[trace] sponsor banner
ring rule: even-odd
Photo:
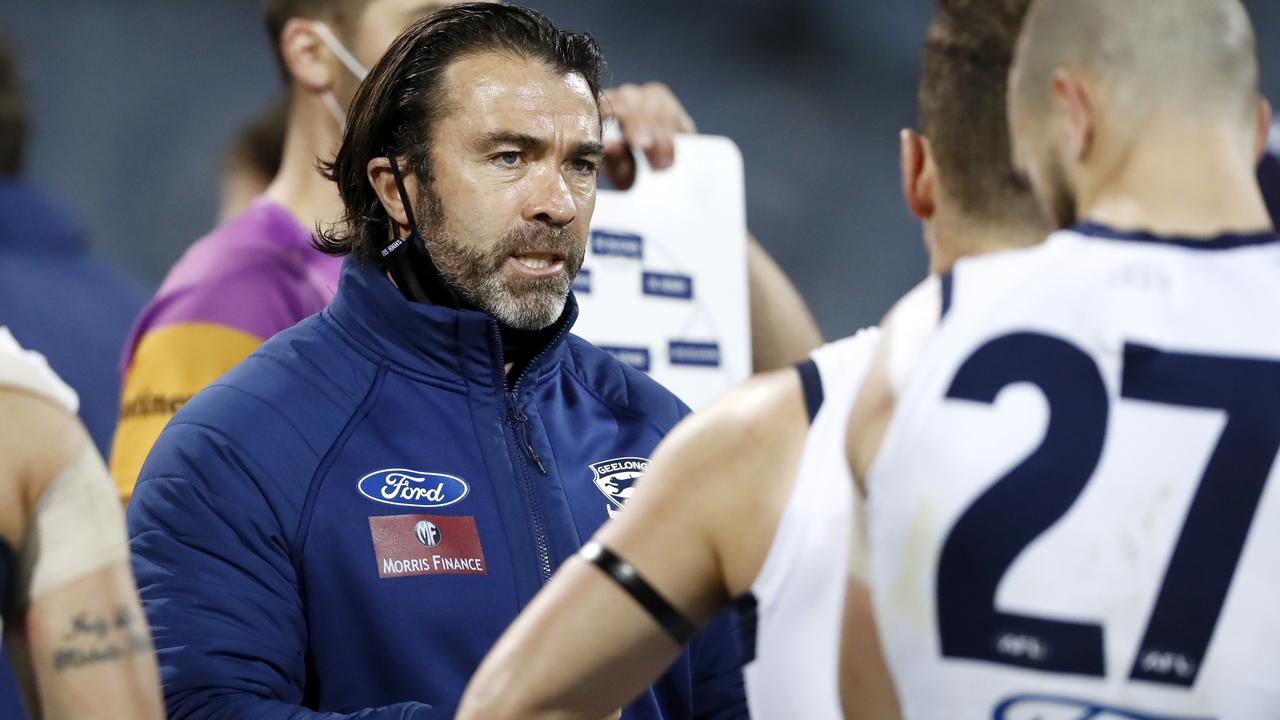
[[[404,577],[422,575],[455,574],[487,575],[487,568],[474,516],[447,516],[414,515],[370,516],[369,520],[379,578]]]
[[[451,475],[400,468],[389,468],[370,473],[357,480],[357,490],[368,499],[381,503],[399,506],[425,508],[436,508],[451,505],[464,499],[469,494],[469,486],[463,479]]]
[[[672,365],[697,366],[704,367],[721,367],[721,356],[719,344],[712,342],[700,342],[670,341],[669,346],[669,360]]]
[[[592,230],[591,235],[591,252],[597,255],[628,258],[638,260],[643,259],[643,237],[637,234],[599,230]]]
[[[579,295],[591,293],[592,283],[592,278],[590,269],[584,267],[580,269],[578,274],[573,281],[572,288],[575,293]]]
[[[693,278],[689,275],[652,272],[644,272],[642,278],[642,291],[645,295],[688,300],[693,299]]]
[[[647,373],[651,368],[650,353],[647,348],[637,347],[603,346],[598,348],[608,353],[620,362]]]

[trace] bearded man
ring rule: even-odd
[[[451,718],[467,680],[494,641],[566,558],[575,555],[647,466],[649,453],[688,410],[660,385],[568,332],[577,314],[570,287],[583,259],[601,162],[601,51],[589,37],[560,31],[536,12],[509,5],[481,3],[450,6],[416,23],[393,44],[356,93],[341,149],[329,170],[345,205],[346,220],[325,234],[321,250],[349,256],[336,297],[324,311],[279,334],[184,406],[161,434],[143,469],[128,513],[141,597],[155,632],[170,718]],[[745,718],[738,648],[726,623],[714,625],[622,714],[626,718]]]

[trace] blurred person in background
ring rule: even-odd
[[[5,655],[15,670],[20,700],[6,665],[0,692],[0,710],[5,718],[157,720],[164,717],[157,669],[147,623],[140,607],[130,566],[122,513],[103,462],[76,416],[77,393],[58,379],[42,356],[19,346],[7,328],[0,326],[0,575]]]
[[[283,155],[287,124],[288,103],[275,101],[258,112],[233,137],[224,164],[220,185],[219,222],[226,222],[239,215],[260,195],[267,189],[279,171]]]
[[[578,312],[571,285],[584,257],[603,155],[599,48],[588,36],[560,31],[535,12],[511,4],[454,4],[416,23],[398,38],[359,89],[330,175],[339,188],[346,216],[323,236],[324,251],[349,256],[336,297],[323,311],[281,332],[184,406],[157,439],[128,508],[143,603],[154,626],[169,710],[174,718],[449,718],[475,665],[519,610],[609,514],[594,476],[630,478],[643,471],[648,453],[688,409],[652,379],[570,333]],[[731,616],[710,625],[657,683],[630,704],[625,718],[729,720],[746,716],[738,649]]]
[[[23,178],[30,123],[29,112],[16,56],[8,44],[0,37],[0,324],[7,325],[27,346],[45,355],[56,372],[80,394],[80,415],[101,455],[107,452],[116,423],[120,384],[114,361],[123,346],[131,323],[146,301],[143,287],[122,273],[91,256],[85,231],[62,201]]]
[[[342,208],[333,186],[316,171],[320,161],[331,158],[340,140],[349,102],[367,71],[404,26],[427,13],[451,4],[450,0],[266,0],[266,23],[289,94],[283,156],[279,172],[261,197],[190,248],[172,270],[135,325],[124,352],[122,414],[109,462],[122,499],[129,498],[143,461],[164,425],[191,396],[240,361],[269,337],[323,308],[336,289],[341,260],[318,253],[310,246],[313,229],[336,221]],[[618,123],[624,142],[607,144],[603,171],[616,187],[627,188],[635,178],[631,149],[642,150],[655,170],[674,163],[674,134],[695,132],[694,123],[666,85],[626,85],[607,91],[605,109]],[[749,243],[748,262],[754,364],[759,371],[800,361],[822,338],[799,293],[754,238]]]
[[[839,720],[841,713],[838,666],[849,539],[865,532],[854,511],[855,490],[844,451],[849,411],[881,340],[874,328],[821,348],[799,367],[758,376],[680,425],[660,446],[625,511],[603,527],[579,556],[569,562],[504,635],[477,672],[460,707],[459,720],[493,720],[586,717],[613,706],[659,673],[680,646],[671,621],[692,629],[731,604],[740,611],[749,654],[744,671],[752,716],[758,720]],[[909,211],[922,222],[931,275],[946,275],[958,259],[1032,245],[1048,234],[1031,191],[1013,172],[1004,95],[1011,58],[1029,0],[940,0],[925,38],[918,91],[920,133],[905,129],[900,137],[901,187]],[[645,583],[670,609],[661,617],[632,590]],[[865,710],[894,713],[869,696],[855,699]]]

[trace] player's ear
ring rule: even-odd
[[[397,226],[396,232],[399,237],[407,236],[408,222],[407,215],[392,172],[388,157],[376,157],[369,161],[367,168],[367,179],[377,194],[384,209]],[[416,197],[417,191],[416,183],[418,178],[413,173],[405,172],[402,166],[402,175],[406,191],[410,198]]]
[[[1255,132],[1254,160],[1256,165],[1262,158],[1267,149],[1271,129],[1272,113],[1271,105],[1265,97],[1259,96]]]
[[[280,49],[283,60],[293,81],[309,91],[318,93],[331,89],[335,79],[329,51],[323,42],[316,34],[313,21],[302,18],[291,18],[285,23],[280,36]]]
[[[903,129],[900,133],[900,158],[902,181],[902,191],[905,203],[912,214],[922,221],[931,220],[935,211],[935,172],[928,141],[917,133],[909,129]]]
[[[1055,105],[1065,123],[1065,127],[1067,144],[1065,148],[1076,162],[1087,162],[1093,148],[1097,120],[1089,89],[1079,78],[1060,68],[1053,73],[1052,88]]]

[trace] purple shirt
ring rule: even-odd
[[[321,253],[311,245],[311,234],[286,209],[260,196],[243,212],[195,243],[171,270],[159,290],[144,309],[132,331],[122,361],[122,371],[128,368],[138,343],[146,333],[170,325],[184,323],[209,323],[233,328],[264,340],[322,309],[336,292],[342,259]]]

